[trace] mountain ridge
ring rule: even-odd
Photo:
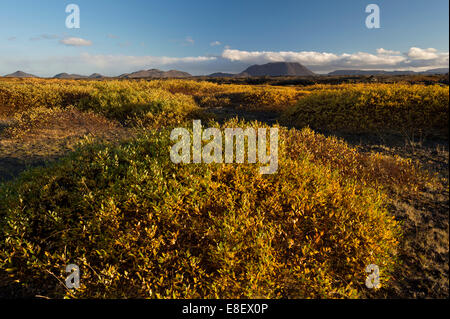
[[[19,70],[15,72],[10,74],[5,75],[4,77],[9,77],[26,78],[38,78],[38,76],[32,74],[26,73],[22,71]]]
[[[136,78],[177,78],[192,77],[192,75],[186,72],[176,70],[162,71],[158,69],[151,69],[147,70],[141,70],[134,72],[130,73],[126,73],[119,76],[119,78],[135,79]]]
[[[317,75],[301,64],[297,62],[271,62],[265,64],[259,65],[255,64],[250,66],[245,70],[237,75],[245,77],[248,76],[312,76]]]
[[[392,71],[378,70],[361,70],[357,69],[341,70],[336,70],[328,73],[325,75],[336,76],[344,75],[349,76],[358,76],[363,75],[367,76],[376,75],[408,75],[431,74],[444,74],[449,73],[449,68],[437,68],[419,72],[411,71],[400,71],[396,70]]]
[[[449,68],[439,68],[431,69],[419,72],[411,71],[406,71],[364,70],[355,69],[343,70],[337,70],[324,74],[316,74],[311,71],[299,63],[293,62],[273,62],[265,64],[250,66],[242,72],[238,73],[215,72],[208,75],[200,75],[200,77],[247,77],[270,76],[364,76],[387,75],[395,76],[396,75],[424,75],[445,74],[449,74]],[[187,72],[176,70],[163,71],[158,69],[151,69],[147,70],[141,70],[130,73],[125,73],[118,76],[105,76],[99,73],[95,73],[88,75],[70,74],[63,72],[48,78],[61,79],[92,79],[115,78],[129,79],[152,78],[186,78],[194,76]],[[8,74],[2,77],[19,78],[41,78],[38,76],[18,70],[16,72]]]
[[[61,73],[54,75],[53,78],[56,79],[78,79],[87,78],[87,76],[75,74]]]

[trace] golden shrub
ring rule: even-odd
[[[157,126],[179,123],[197,110],[198,108],[191,96],[180,94],[173,94],[165,90],[156,88],[147,88],[144,81],[70,81],[33,79],[19,82],[15,81],[0,81],[0,105],[6,106],[9,113],[13,114],[35,108],[39,109],[48,108],[65,108],[72,105],[82,110],[91,110],[124,123],[133,122],[138,119],[142,123]]]
[[[331,89],[313,90],[312,93],[301,99],[295,107],[285,110],[281,122],[298,127],[309,126],[314,129],[337,131],[352,133],[398,133],[410,136],[414,134],[430,134],[448,138],[449,102],[449,87],[397,84],[359,84],[355,85],[339,85]]]
[[[384,207],[385,199],[382,191],[357,179],[337,167],[311,159],[309,151],[294,154],[291,148],[296,131],[281,130],[279,168],[276,174],[268,176],[258,174],[258,165],[250,164],[175,165],[169,159],[169,131],[152,131],[134,141],[118,146],[87,144],[65,159],[47,168],[36,169],[0,189],[0,267],[8,271],[19,282],[37,287],[39,293],[52,296],[87,297],[212,298],[309,298],[351,298],[360,296],[366,275],[364,268],[372,262],[380,267],[382,283],[388,283],[394,263],[400,228]],[[70,263],[77,263],[82,270],[81,289],[74,292],[65,291],[56,278],[65,279],[65,266]],[[246,124],[233,121],[223,126],[232,127]]]

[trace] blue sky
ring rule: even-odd
[[[304,64],[319,73],[348,68],[371,69],[404,69],[419,70],[437,67],[448,67],[449,27],[449,0],[352,0],[276,1],[230,0],[226,1],[174,0],[159,1],[117,0],[74,0],[70,1],[52,0],[1,0],[0,5],[0,74],[12,73],[18,69],[43,76],[50,76],[60,72],[87,74],[95,72],[112,75],[155,67],[165,70],[176,68],[196,74],[206,74],[218,71],[227,72],[240,72],[249,64],[277,61],[296,61]],[[368,29],[365,24],[366,15],[365,8],[370,2],[380,6],[381,29]],[[67,15],[64,8],[71,3],[77,4],[80,9],[80,29],[66,29],[65,22]]]

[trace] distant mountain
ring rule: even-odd
[[[59,79],[76,79],[87,78],[87,76],[75,74],[61,73],[60,73],[56,75],[52,78]]]
[[[87,78],[95,79],[102,78],[104,77],[104,76],[98,73],[94,73],[92,74]]]
[[[445,74],[449,73],[449,68],[439,68],[435,69],[431,69],[420,73],[425,74]]]
[[[314,76],[315,74],[311,71],[299,63],[295,62],[274,62],[261,65],[253,65],[249,67],[241,73],[237,75],[238,77],[255,76]]]
[[[6,77],[10,77],[23,78],[27,78],[38,77],[32,74],[26,73],[22,71],[16,71],[16,72],[6,75],[4,76]]]
[[[350,76],[361,76],[363,75],[367,76],[376,75],[412,75],[416,73],[412,71],[395,71],[373,70],[337,70],[332,72],[328,73],[328,75],[335,76],[345,75]]]
[[[210,77],[233,77],[237,74],[228,73],[216,72],[218,73],[213,73],[207,76]]]
[[[179,71],[175,70],[163,71],[156,69],[152,69],[148,70],[142,70],[131,73],[123,74],[118,77],[123,78],[132,79],[137,78],[178,78],[191,77],[192,75],[186,72]]]
[[[449,68],[441,68],[437,69],[434,69],[421,72],[407,71],[396,71],[374,70],[338,70],[328,73],[328,75],[333,76],[339,76],[343,75],[350,76],[358,76],[365,75],[363,76],[382,75],[404,75],[427,74],[445,74],[449,72]]]

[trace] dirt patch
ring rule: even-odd
[[[91,136],[99,140],[108,141],[117,141],[122,140],[130,136],[130,130],[123,127],[119,124],[96,114],[85,113],[72,109],[70,110],[62,110],[52,114],[46,119],[41,121],[38,126],[32,128],[18,135],[12,135],[7,132],[10,127],[14,124],[12,119],[3,119],[0,125],[0,182],[12,179],[29,167],[40,166],[59,158],[75,148],[78,142],[86,136]]]
[[[447,189],[440,192],[432,191],[420,193],[418,198],[399,198],[393,200],[392,210],[396,217],[403,222],[404,237],[400,249],[400,257],[402,264],[399,268],[392,286],[380,292],[381,297],[410,298],[449,298],[449,232],[448,213],[449,205]]]
[[[438,177],[441,183],[441,187],[427,189],[417,194],[393,194],[390,200],[390,210],[403,225],[404,237],[401,243],[399,254],[401,265],[398,269],[391,287],[382,289],[373,296],[383,298],[449,298],[449,292],[449,157],[448,144],[443,141],[430,140],[417,143],[404,142],[403,147],[400,141],[386,145],[379,145],[368,143],[360,143],[358,147],[360,151],[367,152],[375,151],[383,154],[393,156],[397,155],[417,161],[427,170]]]

